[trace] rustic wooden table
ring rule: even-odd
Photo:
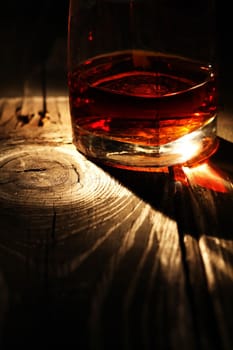
[[[233,204],[233,112],[225,110],[220,113],[218,121],[218,131],[220,146],[216,154],[206,163],[191,169],[182,167],[153,173],[141,173],[109,168],[92,163],[76,151],[72,143],[71,128],[67,93],[54,88],[47,82],[53,75],[53,69],[47,77],[47,71],[27,55],[27,66],[36,67],[26,76],[22,92],[17,95],[19,79],[23,67],[14,66],[18,79],[7,79],[8,72],[0,83],[1,98],[0,105],[0,348],[5,350],[17,345],[32,349],[47,345],[59,345],[88,350],[120,349],[171,350],[233,350]],[[46,62],[55,69],[57,61],[53,58],[65,55],[56,41],[50,56]],[[6,61],[14,56],[14,46],[4,57]]]
[[[78,153],[72,144],[69,109],[67,96],[45,96],[26,96],[15,98],[2,98],[0,102],[0,222],[0,316],[3,346],[7,347],[13,344],[29,345],[34,341],[51,344],[77,344],[82,348],[107,349],[115,344],[118,349],[135,349],[137,344],[143,349],[232,349],[233,310],[232,306],[233,278],[233,169],[232,161],[233,144],[221,138],[218,153],[206,163],[192,169],[180,168],[154,173],[140,173],[107,168],[95,165]],[[232,119],[222,115],[219,122],[219,131],[232,136]]]

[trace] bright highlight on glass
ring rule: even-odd
[[[88,157],[115,166],[129,169],[151,171],[155,168],[180,164],[188,164],[208,158],[217,149],[216,129],[217,103],[217,90],[215,62],[215,29],[214,2],[210,0],[197,0],[188,2],[183,0],[172,1],[150,0],[71,0],[69,18],[68,59],[68,76],[70,104],[74,142],[78,150]]]

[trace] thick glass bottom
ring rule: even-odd
[[[131,170],[146,171],[154,171],[159,168],[161,168],[178,165],[192,166],[207,159],[217,150],[218,144],[218,140],[216,134],[216,117],[213,117],[204,125],[200,128],[172,142],[158,146],[148,146],[125,142],[113,139],[109,137],[97,135],[84,130],[76,125],[74,132],[74,143],[79,151],[87,157],[102,163],[112,166]]]

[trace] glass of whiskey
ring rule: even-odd
[[[189,166],[203,161],[208,158],[216,151],[218,143],[216,128],[218,105],[216,45],[215,0],[70,0],[68,31],[68,83],[70,107],[73,135],[73,141],[77,149],[89,159],[99,161],[112,166],[134,170],[153,171],[157,168],[181,164]]]

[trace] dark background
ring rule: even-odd
[[[25,81],[28,82],[27,86],[34,88],[39,79],[41,68],[41,62],[45,64],[49,67],[51,76],[56,77],[55,90],[59,93],[66,93],[66,51],[67,29],[69,0],[42,0],[38,1],[34,0],[30,1],[8,1],[1,2],[0,11],[0,97],[7,96],[20,96],[25,93]]]
[[[67,94],[66,74],[67,25],[68,17],[69,0],[62,0],[18,1],[2,1],[0,9],[0,97],[7,96],[19,96],[25,93],[25,80],[27,83],[27,87],[34,89],[34,94],[37,91],[35,87],[40,79],[41,66],[41,62],[44,63],[49,73],[53,87],[52,93],[57,94]],[[232,65],[233,59],[232,46],[233,42],[231,29],[232,25],[230,1],[224,0],[221,1],[217,0],[217,38],[219,73],[219,83],[221,104],[231,109],[232,92],[233,70]]]

